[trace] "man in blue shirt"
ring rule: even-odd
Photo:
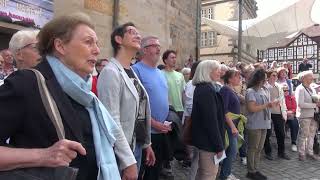
[[[170,125],[164,123],[168,115],[169,111],[168,92],[168,88],[166,80],[163,74],[157,67],[158,62],[160,58],[160,43],[158,37],[148,36],[150,37],[143,38],[141,42],[141,51],[143,54],[141,61],[132,66],[146,90],[149,96],[150,101],[151,115],[152,118],[151,123],[152,128],[151,133],[152,148],[154,151],[156,158],[156,164],[152,167],[146,167],[145,171],[144,180],[158,180],[161,169],[162,163],[167,155],[165,149],[166,146],[165,141],[165,134],[172,130]]]

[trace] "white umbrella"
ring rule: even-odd
[[[293,33],[305,28],[309,27],[316,23],[311,19],[311,13],[315,0],[301,0],[286,8],[268,17],[261,20],[259,18],[247,20],[243,20],[243,34],[243,41],[252,45],[258,49],[265,49],[276,43],[278,41],[288,36]],[[207,25],[220,34],[232,37],[236,40],[238,37],[238,21],[225,21],[213,20],[205,18],[202,18],[202,23]],[[317,11],[316,9],[313,10]]]

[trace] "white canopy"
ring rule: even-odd
[[[293,33],[298,31],[304,28],[312,26],[315,22],[311,19],[311,14],[315,0],[301,0],[288,7],[266,18],[262,19],[257,18],[248,20],[243,20],[242,24],[243,34],[242,32],[244,42],[252,45],[256,48],[261,50],[266,49],[280,40],[288,36]],[[220,34],[232,37],[232,38],[237,39],[238,37],[238,21],[227,21],[213,20],[205,18],[202,18],[202,23],[211,27],[212,29]],[[313,11],[316,11],[315,7]]]

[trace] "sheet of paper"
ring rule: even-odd
[[[165,121],[164,120],[164,125],[171,125],[172,123],[173,122]]]
[[[214,164],[217,165],[223,160],[226,158],[226,155],[224,150],[223,153],[221,157],[219,159],[215,153],[214,157],[213,161],[214,159]]]

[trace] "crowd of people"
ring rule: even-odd
[[[238,154],[242,164],[247,166],[247,177],[256,180],[268,179],[261,171],[259,165],[263,148],[267,160],[274,160],[270,138],[274,130],[276,136],[278,157],[290,161],[285,144],[286,130],[289,126],[291,138],[291,150],[298,153],[299,160],[305,161],[307,157],[316,160],[320,159],[313,151],[314,140],[319,124],[316,117],[320,101],[317,91],[319,86],[314,83],[313,72],[309,70],[310,66],[304,62],[297,77],[301,83],[295,89],[292,82],[292,70],[288,63],[279,65],[275,62],[269,66],[265,61],[248,65],[241,63],[226,65],[214,60],[193,61],[191,56],[180,73],[177,69],[177,52],[169,49],[162,52],[159,38],[155,36],[141,37],[138,28],[132,23],[125,23],[115,28],[110,37],[111,45],[113,49],[113,57],[108,59],[97,59],[100,52],[97,36],[90,18],[86,14],[79,13],[57,17],[49,22],[40,30],[21,30],[13,35],[9,44],[9,48],[1,51],[0,62],[0,172],[32,167],[48,167],[71,166],[79,169],[77,180],[107,179],[140,180],[156,180],[163,176],[172,176],[171,162],[175,157],[185,166],[190,166],[189,180],[211,180],[217,178],[224,180],[238,180],[232,173],[232,165]],[[60,141],[42,102],[36,77],[29,68],[34,68],[41,72],[45,79],[47,87],[59,110],[66,138]],[[225,153],[226,157],[221,163],[215,163],[214,158],[222,158]],[[163,65],[158,67],[161,58]]]

